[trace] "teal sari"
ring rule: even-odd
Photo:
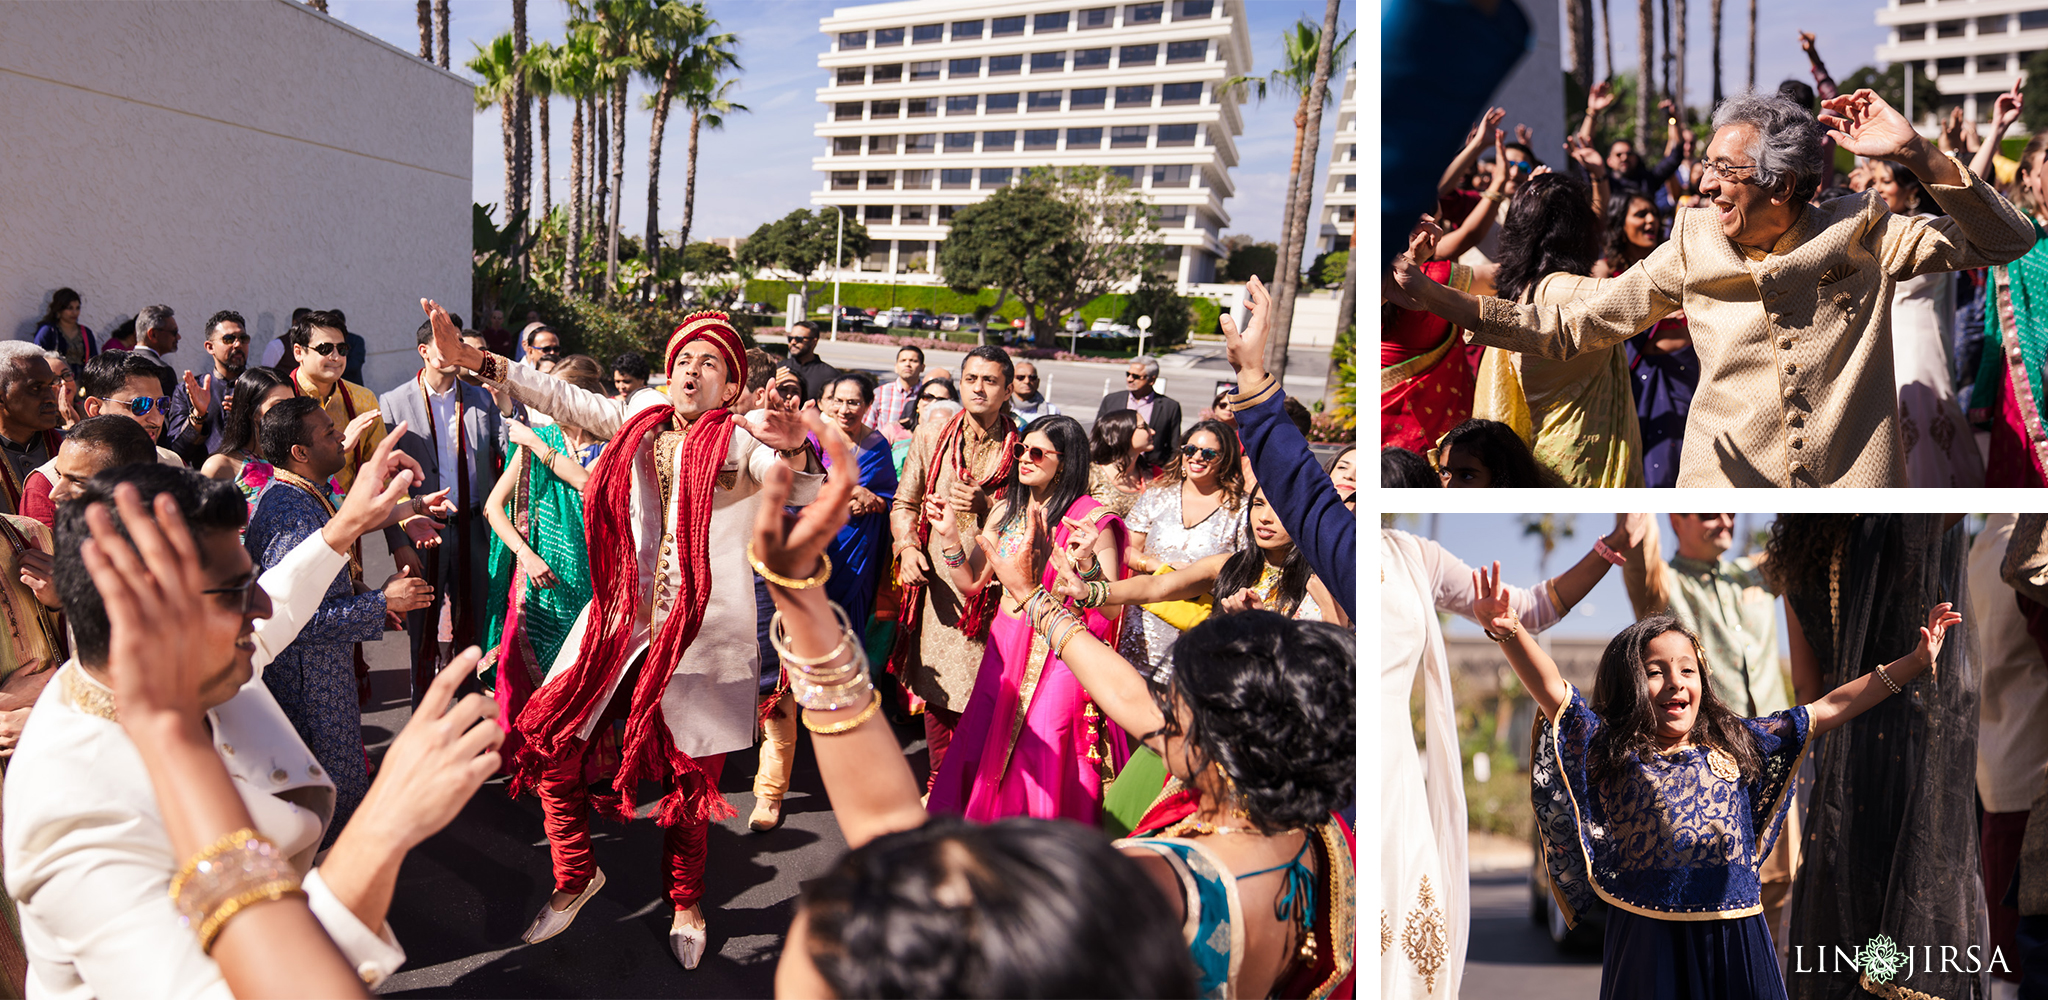
[[[585,539],[583,494],[535,460],[532,453],[519,448],[506,474],[519,475],[508,510],[513,526],[554,573],[559,583],[550,589],[534,585],[519,564],[515,553],[493,532],[488,561],[490,588],[484,646],[501,706],[500,721],[515,719],[526,697],[541,684],[581,611],[592,599]],[[534,427],[535,434],[562,455],[586,458],[567,446],[560,426]]]

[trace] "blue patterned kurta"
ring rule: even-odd
[[[384,632],[386,601],[381,589],[355,594],[345,568],[329,585],[317,613],[307,621],[296,639],[263,670],[264,682],[337,788],[336,809],[322,846],[328,848],[366,794],[369,783],[361,733],[361,709],[357,700],[354,667],[354,644],[381,639]],[[276,565],[308,536],[321,529],[330,518],[319,502],[296,487],[282,486],[265,490],[243,540],[260,573]]]

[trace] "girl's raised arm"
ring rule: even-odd
[[[1474,570],[1475,600],[1472,607],[1474,615],[1500,647],[1523,684],[1528,688],[1545,718],[1552,718],[1569,696],[1569,687],[1562,679],[1553,660],[1537,644],[1530,633],[1522,628],[1519,617],[1513,609],[1509,592],[1503,581],[1499,562],[1495,560],[1490,571],[1484,567]]]
[[[1947,602],[1930,609],[1926,626],[1921,628],[1922,641],[1914,651],[1894,663],[1878,667],[1869,673],[1844,683],[1809,705],[1811,732],[1815,736],[1839,727],[1899,691],[1902,686],[1933,667],[1944,642],[1946,629],[1961,622],[1963,617]]]

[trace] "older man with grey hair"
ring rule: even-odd
[[[171,384],[170,363],[163,357],[177,350],[181,337],[174,311],[167,305],[151,305],[143,308],[137,315],[135,353],[147,358],[166,370],[165,393],[169,393]]]
[[[30,473],[54,457],[60,445],[58,384],[44,351],[29,341],[0,341],[0,513],[21,514],[24,486]]]
[[[2008,202],[1951,156],[1938,152],[1876,93],[1861,90],[1824,102],[1820,121],[1793,102],[1774,96],[1743,95],[1726,101],[1714,113],[1715,134],[1703,157],[1701,190],[1713,207],[1678,210],[1671,239],[1618,278],[1548,280],[1531,302],[1517,303],[1455,291],[1428,279],[1407,255],[1397,261],[1386,293],[1397,305],[1429,311],[1471,331],[1472,342],[1560,360],[1613,346],[1680,309],[1687,317],[1702,369],[1687,425],[1678,486],[1904,486],[1906,469],[1898,427],[1890,312],[1895,283],[1924,274],[2007,263],[2025,255],[2034,243],[2034,227]],[[1890,161],[1913,171],[1947,216],[1912,218],[1892,214],[1874,191],[1816,206],[1808,204],[1825,176],[1824,137],[1857,155]],[[1426,227],[1414,245],[1426,248],[1434,239]]]
[[[1155,391],[1161,367],[1155,358],[1140,355],[1131,361],[1125,374],[1126,390],[1108,393],[1098,407],[1097,420],[1109,413],[1126,409],[1136,411],[1140,420],[1150,426],[1154,432],[1151,456],[1154,463],[1162,467],[1166,466],[1180,444],[1182,412],[1178,402]]]

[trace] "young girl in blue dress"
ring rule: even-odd
[[[1814,737],[1847,723],[1932,667],[1948,628],[1962,620],[1947,602],[1930,609],[1919,646],[1905,657],[1846,683],[1811,703],[1757,719],[1741,719],[1718,700],[1704,680],[1707,667],[1697,637],[1668,614],[1645,618],[1611,639],[1600,661],[1591,700],[1560,677],[1556,664],[1518,624],[1497,564],[1476,571],[1475,613],[1535,698],[1543,716],[1532,771],[1532,794],[1554,890],[1572,922],[1595,898],[1609,905],[1603,950],[1601,998],[1779,1000],[1787,994],[1762,911],[1759,867],[1779,836],[1800,761]]]

